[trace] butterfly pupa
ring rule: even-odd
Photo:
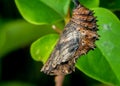
[[[90,10],[84,6],[79,3],[78,0],[74,0],[74,3],[76,7],[73,11],[72,16],[69,22],[68,23],[64,28],[63,32],[62,32],[58,41],[56,45],[49,58],[42,68],[41,71],[49,75],[64,75],[72,73],[74,70],[75,72],[75,64],[79,56],[86,54],[88,51],[95,48],[95,42],[98,38],[99,37],[97,33],[98,27],[96,23],[96,17],[94,17],[94,15],[93,11]]]

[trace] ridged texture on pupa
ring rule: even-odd
[[[97,30],[96,19],[93,15],[93,11],[90,10],[81,5],[78,5],[73,11],[72,17],[69,22],[65,27],[61,35],[59,40],[56,45],[53,51],[50,56],[50,57],[42,68],[42,69],[40,70],[49,75],[64,75],[72,73],[75,69],[75,64],[78,57],[85,54],[90,50],[95,48],[95,42],[98,38]]]

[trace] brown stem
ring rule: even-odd
[[[66,76],[62,75],[59,75],[55,76],[55,86],[62,86],[63,85],[64,77]]]

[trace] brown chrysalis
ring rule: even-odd
[[[77,1],[73,0],[75,1],[76,8],[73,10],[72,17],[69,22],[65,27],[60,37],[60,38],[55,47],[49,58],[45,64],[42,68],[42,69],[40,70],[49,75],[64,75],[69,74],[73,71],[75,70],[75,65],[76,61],[80,56],[85,54],[90,50],[95,48],[95,42],[98,38],[97,30],[96,17],[93,16],[94,12],[90,10],[82,5],[76,0]]]

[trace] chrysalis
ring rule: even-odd
[[[93,16],[94,12],[90,10],[82,5],[76,0],[74,3],[75,3],[76,7],[73,11],[72,16],[72,17],[69,22],[65,27],[60,37],[60,38],[55,47],[49,58],[45,64],[42,68],[42,69],[40,70],[49,75],[64,75],[72,73],[75,69],[75,65],[76,61],[80,56],[85,54],[90,50],[95,48],[95,42],[98,38],[97,30],[98,30],[96,22],[96,17]]]

